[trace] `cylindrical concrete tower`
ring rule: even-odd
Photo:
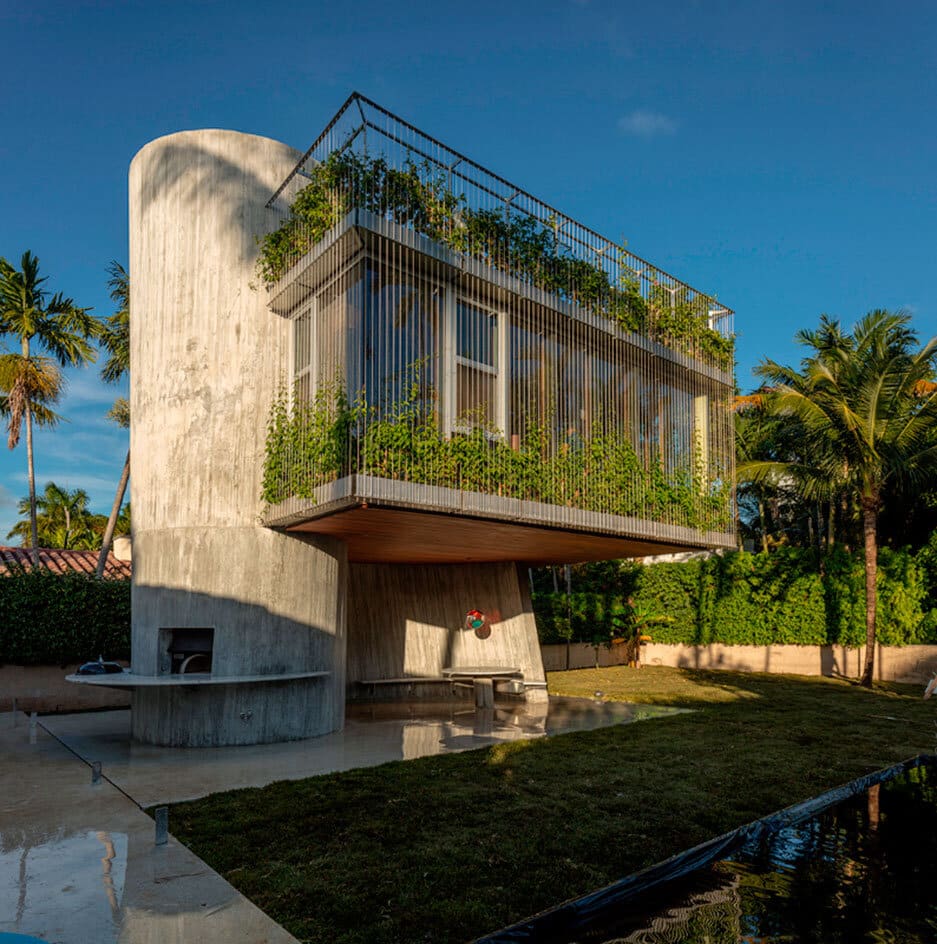
[[[226,130],[181,132],[151,142],[136,155],[130,169],[131,385],[132,501],[134,521],[133,674],[144,677],[133,693],[133,736],[152,743],[197,745],[255,743],[321,734],[341,727],[344,701],[346,551],[338,541],[279,533],[260,526],[262,468],[267,416],[275,391],[287,371],[288,323],[269,312],[263,291],[252,287],[258,239],[278,222],[264,204],[300,157],[292,148],[268,139]]]

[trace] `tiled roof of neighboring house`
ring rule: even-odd
[[[40,565],[56,575],[71,572],[95,575],[98,558],[98,551],[45,549],[40,547],[39,552]],[[11,569],[24,569],[29,570],[33,567],[30,548],[0,546],[0,576],[8,575]],[[105,567],[104,577],[113,579],[130,578],[132,571],[131,562],[119,560],[110,552]]]

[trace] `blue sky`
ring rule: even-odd
[[[937,333],[935,170],[937,166],[937,4],[719,2],[637,3],[573,0],[502,3],[355,3],[108,2],[0,0],[0,74],[4,96],[0,154],[0,255],[15,261],[26,248],[37,254],[53,288],[107,316],[106,265],[127,258],[126,172],[133,154],[151,138],[186,128],[219,127],[259,133],[304,149],[354,88],[510,179],[737,310],[739,386],[752,387],[751,367],[763,356],[796,361],[793,333],[827,311],[850,323],[872,307],[906,307],[923,337]],[[62,411],[71,422],[37,439],[37,479],[89,490],[95,510],[108,511],[126,448],[126,435],[103,418],[118,389],[103,386],[92,369],[73,375]],[[0,450],[0,543],[15,519],[14,501],[25,494],[25,451]]]

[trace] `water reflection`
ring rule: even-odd
[[[0,931],[28,934],[41,934],[49,940],[66,942],[117,941],[121,919],[121,906],[127,863],[128,839],[127,834],[91,830],[49,840],[42,837],[17,836],[23,845],[8,844],[8,836],[4,835],[0,849],[0,876],[17,878],[0,882]]]
[[[800,942],[807,944],[854,944],[858,942],[891,942],[895,944],[930,944],[937,939],[937,859],[930,840],[937,834],[937,771],[923,766],[841,804],[808,821],[746,846],[737,854],[700,871],[655,896],[641,896],[640,907],[619,908],[604,930],[579,939],[621,944],[662,944],[676,942],[720,944]]]
[[[491,744],[593,729],[679,713],[680,709],[599,701],[577,698],[550,697],[548,701],[537,702],[513,701],[498,702],[493,709],[476,708],[467,702],[390,702],[347,705],[346,736],[361,733],[365,725],[373,735],[381,727],[399,732],[401,748],[399,758],[405,759],[481,747]]]
[[[295,939],[273,922],[183,846],[172,840],[165,846],[155,846],[153,821],[106,779],[93,785],[87,765],[48,734],[41,723],[33,732],[28,718],[0,714],[0,889],[0,940],[35,940],[58,944],[224,944],[235,941],[295,944]]]
[[[546,702],[525,702],[519,699],[499,700],[493,709],[477,711],[469,700],[440,702],[422,701],[348,704],[344,731],[300,741],[251,746],[202,749],[155,747],[130,740],[130,711],[124,710],[44,717],[43,725],[87,763],[100,760],[106,777],[143,807],[194,799],[217,791],[265,785],[277,780],[296,779],[401,760],[484,747],[496,743],[592,729],[678,713],[681,709],[552,697]]]

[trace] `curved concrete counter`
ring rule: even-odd
[[[180,675],[143,676],[130,672],[95,675],[83,675],[75,674],[66,676],[66,680],[73,683],[115,688],[128,688],[221,685],[266,683],[330,677],[331,673],[320,671],[316,672],[287,673],[276,675],[263,675],[232,677],[219,677],[206,674],[195,673]]]

